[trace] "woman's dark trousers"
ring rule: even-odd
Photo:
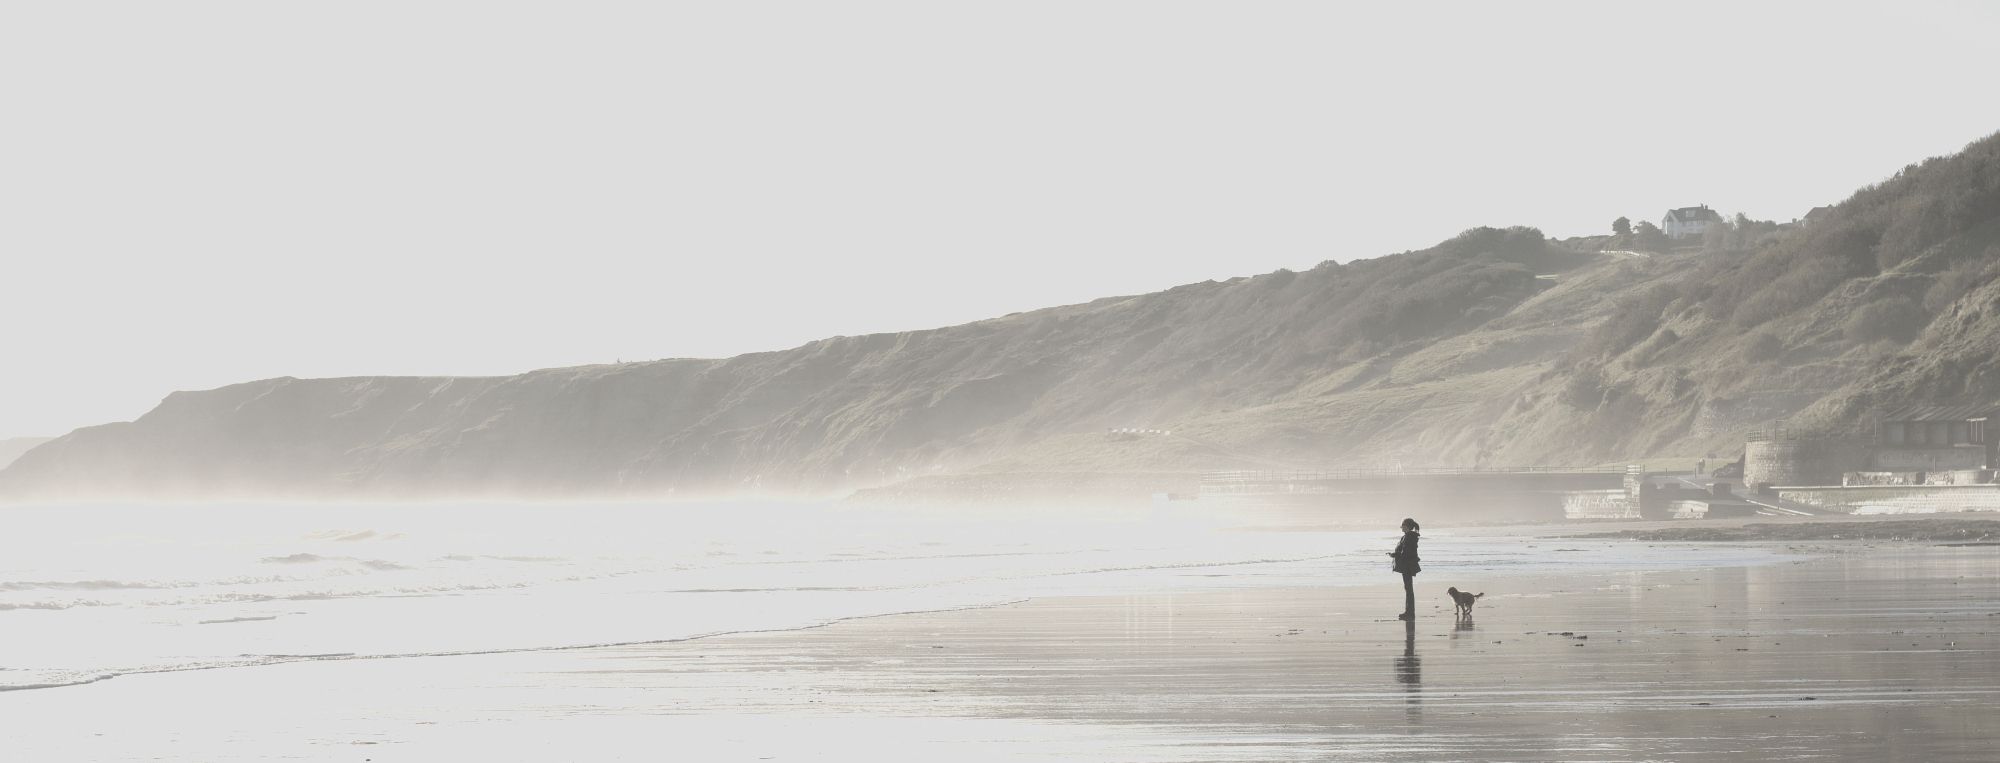
[[[1414,592],[1413,583],[1414,575],[1406,573],[1402,575],[1405,592],[1405,614],[1414,619]]]

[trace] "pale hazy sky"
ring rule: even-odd
[[[1667,207],[1699,203],[1781,221],[2000,128],[1992,44],[2000,23],[1994,4],[1629,4],[1044,3],[404,2],[5,3],[0,16],[0,438],[136,417],[169,392],[282,375],[503,374],[541,367],[784,348],[823,336],[934,327],[1044,306],[1428,246],[1473,225],[1532,224],[1558,236],[1602,232],[1614,216],[1654,219]]]

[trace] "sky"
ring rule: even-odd
[[[2000,5],[1965,3],[1392,4],[1115,2],[880,3],[181,2],[6,3],[0,16],[0,437],[50,434],[141,415],[169,392],[279,376],[507,374],[546,367],[783,349],[820,337],[931,328],[1046,306],[1427,247],[1474,225],[1532,225],[1558,236],[1604,233],[1615,216],[1657,220],[1667,208],[1697,204],[1782,221],[2000,129],[1989,42],[2000,28]]]

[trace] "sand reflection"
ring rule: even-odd
[[[1414,621],[1404,621],[1405,639],[1403,654],[1395,659],[1394,668],[1397,682],[1403,684],[1406,692],[1405,711],[1409,731],[1415,733],[1422,724],[1421,669],[1421,659],[1416,652],[1416,626]]]

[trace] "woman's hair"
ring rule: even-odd
[[[1412,518],[1405,518],[1401,524],[1402,528],[1406,531],[1418,531],[1420,528],[1418,523]]]

